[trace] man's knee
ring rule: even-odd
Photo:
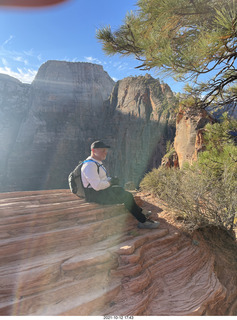
[[[134,199],[133,195],[131,195],[133,194],[125,190],[124,191],[124,196],[127,201],[133,201]]]
[[[133,196],[130,192],[126,191],[123,187],[117,186],[113,187],[111,187],[111,191],[112,193],[116,198],[117,199],[122,202],[133,201]]]

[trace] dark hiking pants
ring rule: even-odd
[[[101,204],[124,204],[127,209],[138,221],[143,223],[147,220],[145,216],[142,212],[142,208],[139,207],[136,203],[131,193],[118,186],[112,186],[103,190],[95,191],[95,190],[91,188],[85,189],[86,199],[86,201],[91,202],[95,202]]]

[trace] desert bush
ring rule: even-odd
[[[178,213],[189,224],[190,228],[202,227],[208,225],[214,225],[232,231],[235,224],[237,201],[237,148],[234,141],[228,133],[236,125],[236,121],[232,121],[225,117],[222,123],[218,123],[214,125],[208,125],[206,128],[206,150],[199,155],[198,161],[191,165],[186,163],[182,169],[169,169],[162,167],[158,168],[147,174],[141,182],[140,186],[143,191],[150,192],[166,202],[168,206]]]

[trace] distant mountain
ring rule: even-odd
[[[176,101],[174,96],[168,85],[163,84],[149,76],[127,78],[115,83],[100,65],[88,63],[76,63],[60,61],[48,61],[41,66],[32,84],[24,84],[10,76],[0,75],[0,132],[1,148],[0,171],[0,191],[49,189],[67,187],[67,177],[69,173],[79,161],[84,159],[89,155],[90,145],[94,140],[103,139],[113,147],[106,161],[106,165],[110,173],[119,175],[123,183],[131,180],[137,185],[144,174],[148,169],[159,165],[164,154],[167,140],[173,140],[175,131],[175,119],[172,111]]]
[[[228,112],[227,113],[229,116],[234,118],[237,119],[237,104],[235,103],[231,103],[233,104],[228,104],[224,106],[218,106],[218,105],[214,107],[208,107],[207,110],[210,114],[218,120],[218,121],[222,119],[221,118],[224,112]]]
[[[133,181],[137,186],[146,172],[151,169],[160,165],[163,156],[166,152],[167,140],[173,141],[175,134],[175,122],[174,107],[176,104],[176,99],[168,85],[164,84],[160,84],[159,80],[154,79],[149,75],[144,76],[129,77],[117,82],[109,99],[105,104],[106,108],[104,114],[105,116],[104,127],[109,126],[110,140],[116,152],[109,153],[108,159],[111,171],[122,178],[122,182]]]

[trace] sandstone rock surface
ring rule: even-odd
[[[101,206],[87,203],[65,190],[43,191],[17,192],[0,194],[0,250],[1,254],[0,269],[0,315],[75,315],[154,315],[235,315],[237,298],[236,289],[230,292],[230,286],[222,278],[223,273],[216,270],[215,255],[200,237],[196,242],[162,217],[163,209],[148,203],[153,211],[153,218],[158,219],[161,224],[159,229],[151,231],[137,229],[135,220],[121,205],[113,206]],[[141,205],[146,206],[147,202],[140,198]]]

